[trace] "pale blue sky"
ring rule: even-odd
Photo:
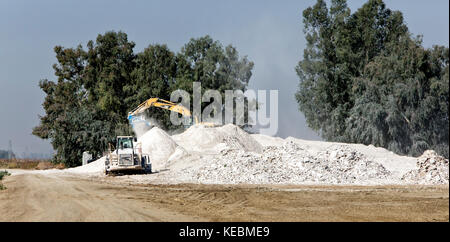
[[[56,61],[53,49],[55,45],[74,47],[80,43],[84,45],[90,40],[94,40],[98,34],[113,30],[126,32],[130,40],[136,43],[135,53],[152,43],[165,43],[174,51],[178,51],[190,38],[203,36],[207,34],[225,45],[231,44],[236,47],[241,55],[247,55],[249,59],[255,62],[254,73],[249,86],[256,89],[279,89],[279,136],[285,137],[290,136],[308,139],[318,139],[317,135],[306,126],[303,115],[298,111],[294,96],[299,82],[294,69],[301,57],[305,46],[301,14],[304,9],[314,4],[316,0],[302,1],[273,1],[251,0],[216,1],[212,0],[170,1],[82,1],[46,0],[40,1],[0,0],[0,149],[7,149],[8,140],[12,139],[14,152],[21,154],[27,146],[30,152],[51,152],[52,148],[49,143],[31,135],[32,128],[38,124],[38,115],[44,115],[42,105],[44,95],[38,86],[38,81],[45,78],[55,81],[52,66]],[[414,35],[420,34],[424,35],[424,46],[429,47],[435,44],[448,46],[449,26],[449,2],[445,0],[385,0],[390,9],[402,11],[409,28]],[[349,5],[354,12],[364,1],[350,0]]]

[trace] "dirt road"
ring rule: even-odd
[[[120,186],[112,186],[69,177],[54,175],[45,175],[23,174],[8,177],[4,182],[7,189],[0,192],[0,221],[194,221],[199,220],[192,216],[186,216],[152,206],[153,204],[143,201],[135,199],[130,191]]]
[[[449,221],[449,186],[383,186],[378,187],[344,186],[302,186],[196,185],[192,184],[170,185],[135,185],[119,183],[115,177],[108,177],[101,179],[74,177],[59,175],[41,175],[29,173],[10,176],[3,181],[7,189],[0,192],[0,221]]]

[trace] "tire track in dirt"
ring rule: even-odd
[[[125,187],[108,187],[108,185],[95,183],[84,180],[55,175],[23,174],[12,176],[5,182],[9,188],[0,193],[0,221],[195,221],[195,218],[159,208],[153,204],[135,198],[130,192],[120,193],[110,191],[126,191]],[[125,197],[128,193],[129,200]]]

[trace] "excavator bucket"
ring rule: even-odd
[[[148,126],[152,126],[151,123],[146,120],[143,115],[133,116],[134,115],[129,115],[128,118],[130,124],[134,129],[134,125],[139,124],[146,124]]]

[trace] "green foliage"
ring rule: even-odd
[[[5,170],[6,171],[0,171],[0,181],[2,180],[4,178],[2,177],[8,176],[11,174]],[[0,182],[0,186],[0,190],[3,190],[7,188]]]
[[[245,91],[251,77],[254,63],[248,60],[247,57],[239,58],[239,54],[233,46],[229,45],[224,48],[218,41],[213,41],[212,37],[207,36],[197,39],[191,39],[182,49],[177,58],[182,59],[178,72],[181,77],[186,77],[193,81],[201,82],[203,89],[212,89],[221,91],[233,89]]]
[[[228,46],[224,49],[219,42],[213,40],[208,36],[192,40],[178,53],[174,53],[165,45],[150,45],[142,52],[135,54],[133,50],[135,44],[129,40],[124,32],[108,32],[103,35],[98,35],[96,41],[89,41],[85,51],[81,45],[74,48],[65,48],[58,46],[54,48],[58,63],[53,65],[58,81],[40,80],[39,85],[46,95],[43,105],[47,115],[40,117],[40,124],[33,129],[33,134],[44,139],[50,139],[53,147],[56,151],[53,162],[64,163],[67,167],[80,165],[83,151],[90,151],[95,157],[100,157],[117,135],[129,135],[133,133],[127,119],[128,112],[147,99],[153,97],[169,100],[171,91],[180,88],[192,93],[192,81],[201,81],[204,88],[212,88],[220,90],[233,89],[245,90],[250,78],[253,65],[246,57],[240,59],[235,47]],[[175,129],[170,122],[170,112],[152,107],[147,114],[157,120],[165,129]]]
[[[132,80],[126,85],[125,89],[127,93],[125,101],[130,110],[151,97],[157,97],[166,100],[170,100],[170,90],[176,79],[177,63],[175,54],[165,45],[157,45],[150,45],[142,52],[137,54],[137,57],[135,61],[136,67],[132,73]],[[167,129],[171,127],[170,118],[170,113],[165,110],[157,108],[151,108],[147,112],[148,116],[158,120],[163,129]]]
[[[86,64],[84,70],[83,82],[84,86],[89,93],[89,102],[94,103],[98,109],[106,113],[111,121],[115,121],[121,123],[126,121],[127,110],[129,109],[123,101],[123,97],[125,97],[124,88],[127,84],[131,82],[131,74],[135,66],[135,55],[132,51],[136,43],[128,41],[126,33],[121,32],[108,32],[103,35],[98,36],[96,42],[88,41],[88,50],[85,57]]]
[[[108,32],[104,35],[98,35],[96,42],[89,41],[87,52],[80,46],[74,49],[55,46],[55,52],[58,63],[52,66],[59,81],[55,82],[44,80],[40,81],[39,85],[46,94],[43,106],[47,114],[41,118],[40,125],[33,129],[33,134],[44,139],[50,139],[53,147],[57,151],[53,162],[64,163],[67,167],[80,165],[83,151],[90,151],[95,157],[99,157],[107,148],[108,142],[113,142],[115,135],[127,135],[131,133],[127,123],[126,114],[128,109],[123,101],[125,95],[123,90],[126,83],[129,83],[131,79],[130,74],[134,67],[133,42],[128,42],[126,34],[119,32]]]
[[[200,38],[190,40],[181,50],[177,57],[178,66],[177,73],[177,80],[172,87],[172,90],[179,89],[188,91],[191,95],[191,100],[193,99],[192,94],[192,81],[200,82],[202,86],[202,94],[209,89],[218,90],[222,95],[222,104],[225,104],[225,90],[237,90],[246,91],[252,74],[254,63],[248,60],[246,56],[240,58],[239,54],[235,47],[229,45],[224,48],[219,41],[215,41],[209,36],[205,36]],[[249,101],[245,97],[245,109],[248,109]],[[205,102],[202,105],[202,109],[211,103]],[[244,118],[246,123],[248,120],[247,111]]]
[[[7,176],[11,174],[5,170],[6,171],[0,171],[0,180],[2,180],[4,176]]]
[[[324,1],[318,0],[316,4],[303,12],[307,47],[304,52],[304,58],[296,68],[300,81],[299,89],[296,95],[300,110],[304,113],[311,128],[320,132],[325,139],[333,141],[365,143],[384,147],[401,154],[420,155],[425,149],[434,149],[448,158],[448,48],[437,46],[429,50],[422,48],[420,39],[412,39],[400,12],[387,9],[381,0],[370,0],[354,13],[350,13],[345,0],[333,0],[329,10]]]

